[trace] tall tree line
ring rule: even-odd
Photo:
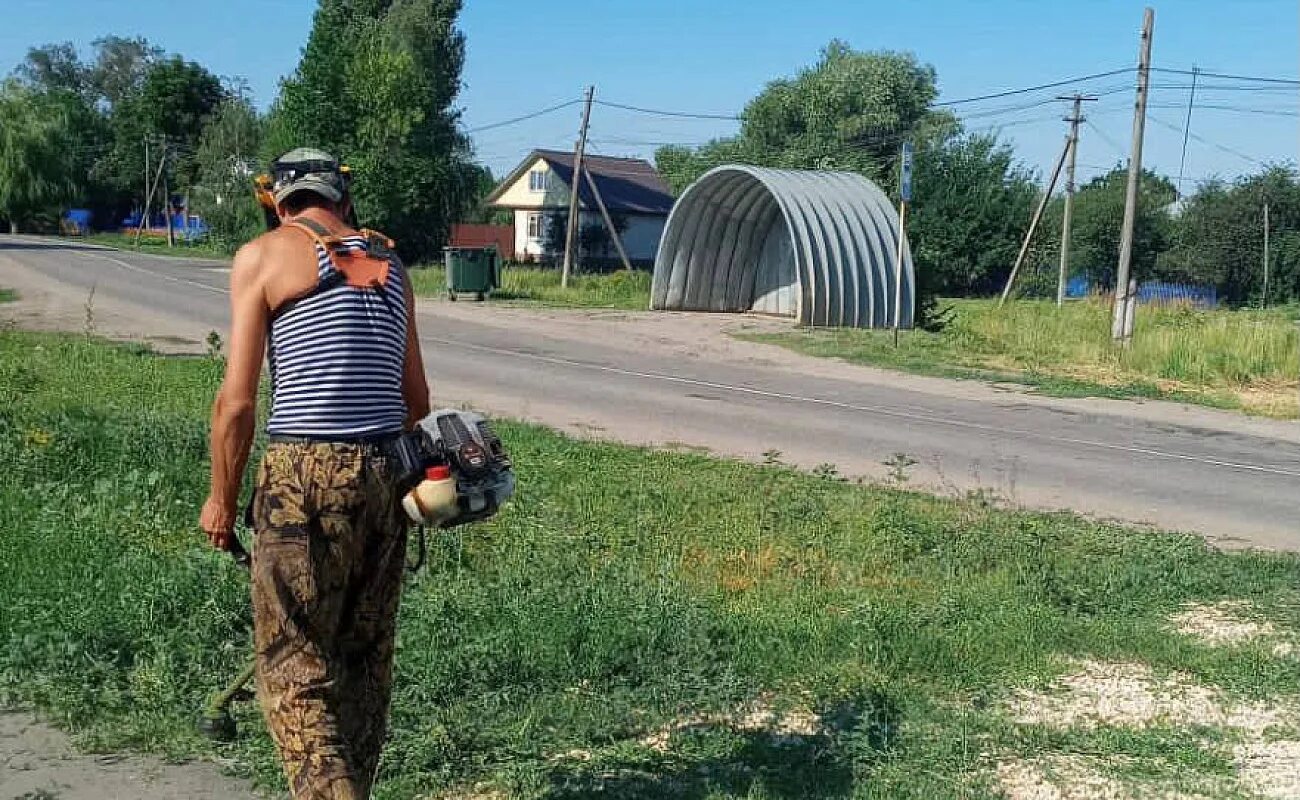
[[[772,81],[743,108],[739,133],[696,148],[666,146],[656,152],[656,166],[677,193],[712,167],[729,162],[788,168],[848,170],[864,174],[896,196],[899,152],[905,139],[915,145],[913,206],[908,232],[923,297],[987,295],[1000,291],[1014,261],[1034,207],[1041,196],[1038,176],[1016,160],[1010,146],[995,136],[967,132],[958,117],[934,107],[936,72],[908,53],[855,51],[842,41],[832,41],[814,64],[791,77]],[[1277,166],[1230,183],[1208,182],[1176,207],[1173,183],[1149,171],[1144,175],[1135,230],[1134,271],[1139,280],[1161,279],[1215,286],[1226,302],[1243,303],[1261,300],[1263,204],[1269,202],[1273,233],[1269,301],[1300,301],[1300,179],[1293,168]],[[1072,240],[1072,273],[1103,289],[1113,285],[1128,170],[1119,167],[1084,184],[1076,195]],[[1053,198],[1042,228],[1034,240],[1026,289],[1054,296],[1063,199]]]
[[[94,42],[87,60],[68,42],[35,47],[0,89],[0,118],[7,120],[0,131],[0,216],[12,229],[51,230],[61,209],[74,205],[91,208],[100,227],[112,226],[140,206],[147,187],[158,181],[154,211],[162,209],[162,185],[206,220],[215,238],[233,248],[257,233],[262,223],[251,193],[251,179],[277,155],[297,146],[316,146],[333,152],[352,168],[359,221],[392,235],[404,257],[416,260],[432,257],[445,241],[451,222],[474,207],[485,172],[475,164],[455,106],[464,58],[464,38],[456,26],[460,0],[321,0],[300,62],[266,115],[257,113],[240,81],[223,81],[202,65],[168,53],[144,40],[107,37]]]

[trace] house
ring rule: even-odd
[[[572,194],[574,153],[549,150],[535,150],[486,198],[490,206],[514,210],[514,257],[516,261],[552,263],[563,257],[564,227]],[[630,261],[641,266],[652,266],[673,200],[672,193],[650,163],[640,159],[585,155],[582,170],[590,174],[619,233]],[[581,252],[585,260],[616,263],[617,254],[608,238],[596,200],[584,178],[579,187]]]

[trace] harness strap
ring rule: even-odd
[[[287,223],[287,227],[297,229],[306,235],[326,253],[328,269],[307,292],[286,302],[271,314],[272,323],[299,302],[345,283],[356,288],[375,291],[391,313],[398,313],[384,290],[392,265],[392,241],[382,234],[366,229],[359,232],[367,240],[367,251],[359,254],[347,246],[339,235],[320,222],[307,218],[300,218]]]

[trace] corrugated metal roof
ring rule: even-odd
[[[586,154],[583,160],[583,169],[591,174],[609,211],[615,213],[668,214],[673,206],[674,200],[670,189],[651,164],[641,159],[619,158]],[[574,153],[543,149],[537,149],[532,152],[498,187],[486,200],[491,204],[508,187],[521,179],[530,166],[539,158],[544,159],[559,180],[572,187]],[[579,187],[579,199],[585,208],[592,209],[597,207],[584,179]]]
[[[743,311],[762,310],[794,316],[802,324],[814,326],[889,327],[892,323],[899,228],[896,210],[883,191],[865,177],[853,173],[772,169],[728,164],[708,172],[683,192],[668,220],[656,259],[651,308],[665,310]],[[902,327],[911,327],[914,302],[914,276],[910,250],[904,238]],[[793,296],[785,303],[782,292]]]

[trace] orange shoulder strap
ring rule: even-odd
[[[365,251],[358,252],[342,245],[341,238],[321,224],[309,219],[297,219],[287,224],[306,234],[324,249],[334,269],[341,274],[348,285],[357,288],[377,288],[386,285],[391,264],[388,259]]]

